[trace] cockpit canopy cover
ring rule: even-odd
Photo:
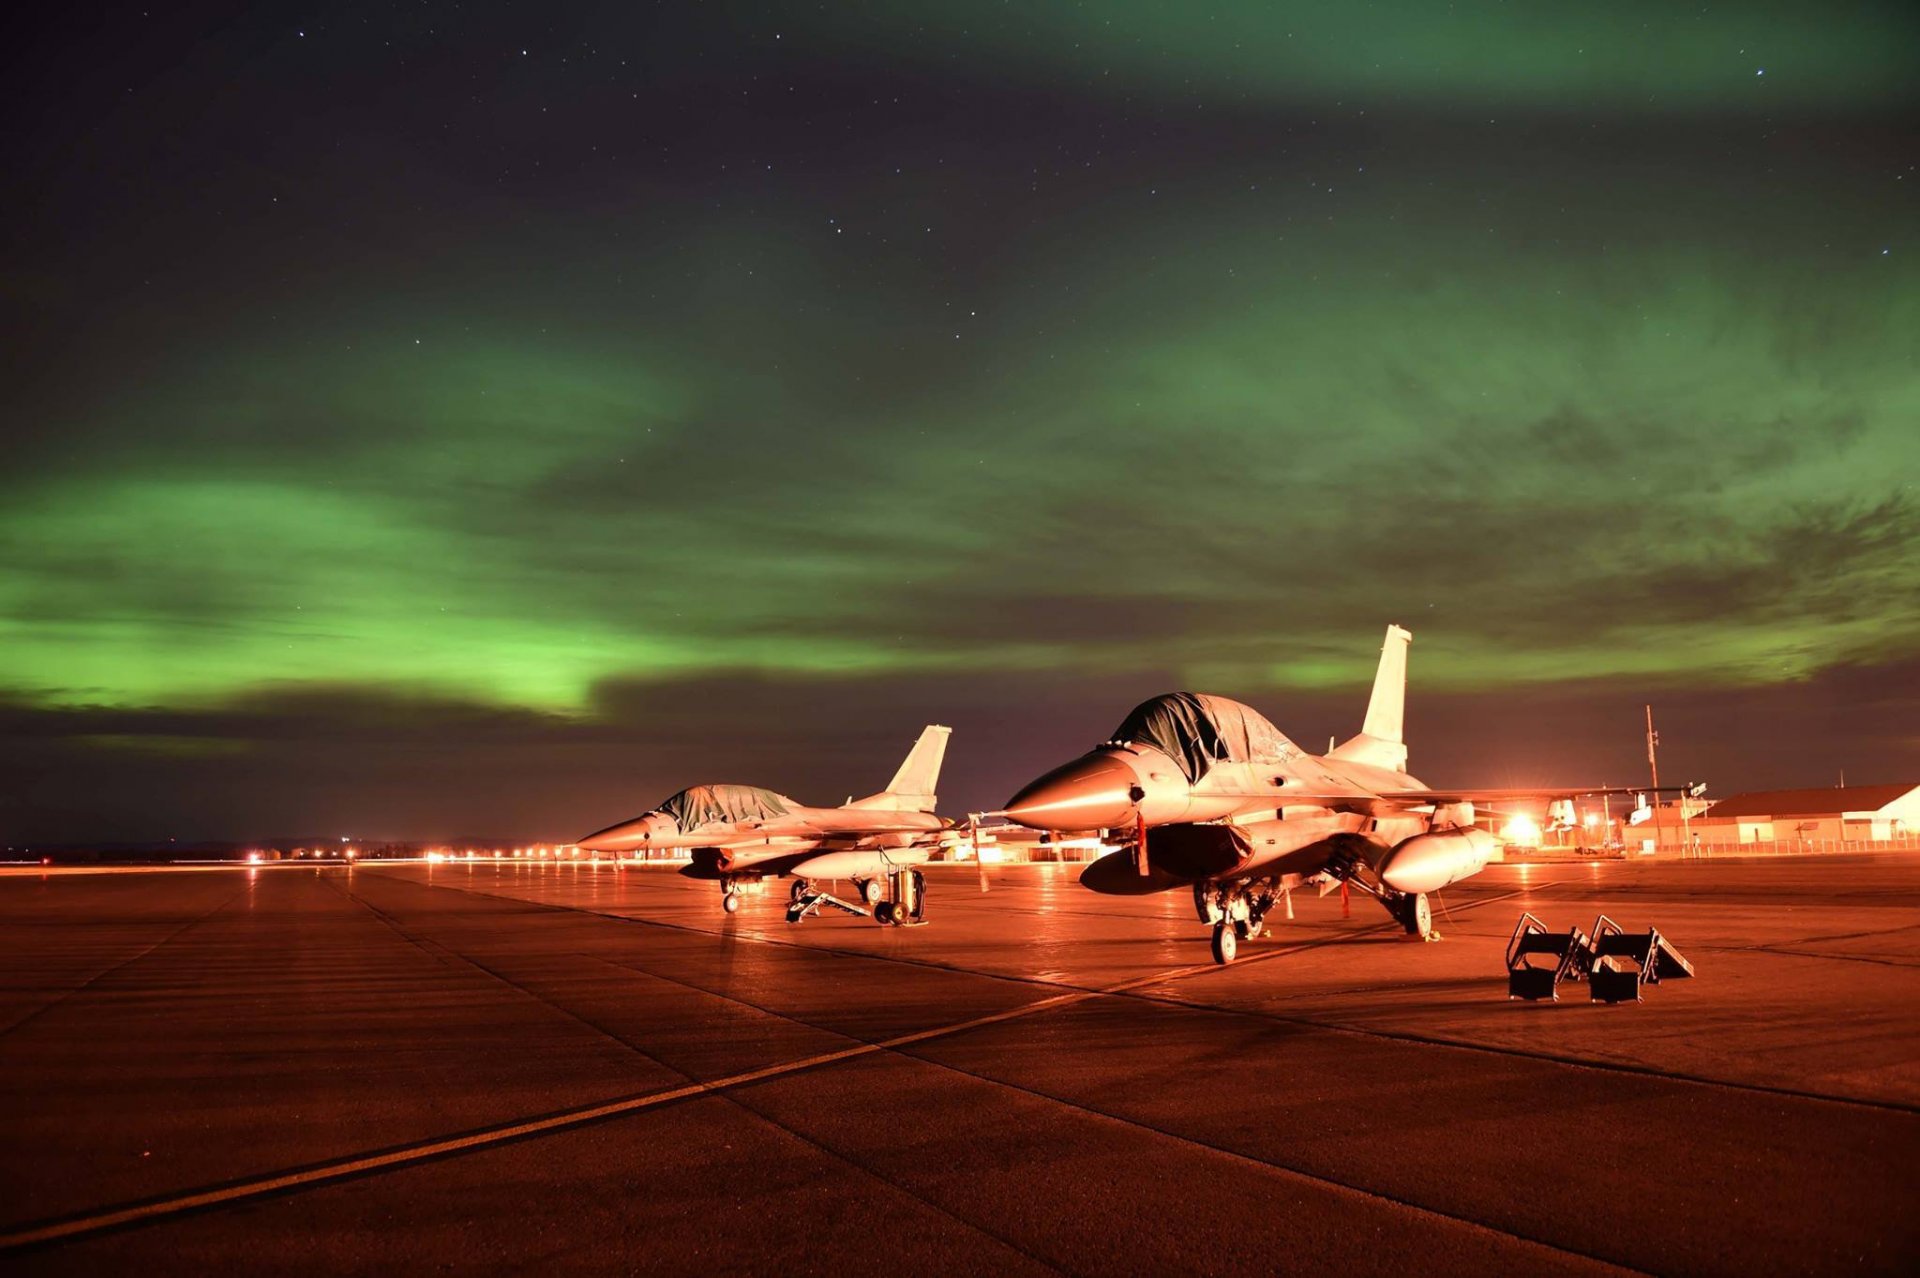
[[[672,818],[682,832],[690,831],[714,824],[727,824],[768,819],[790,811],[792,801],[770,790],[743,785],[719,784],[694,786],[682,791],[665,801],[658,810]]]
[[[1284,759],[1298,753],[1297,747],[1256,710],[1235,701],[1211,695],[1181,692],[1159,695],[1135,708],[1112,734],[1111,740],[1150,746],[1166,754],[1179,765],[1190,783],[1199,781],[1216,763]]]

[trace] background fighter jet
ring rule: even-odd
[[[1269,910],[1301,884],[1347,882],[1377,897],[1411,934],[1433,939],[1428,894],[1481,870],[1495,847],[1492,835],[1474,826],[1476,802],[1548,798],[1568,812],[1574,795],[1626,792],[1604,788],[1577,790],[1433,790],[1409,775],[1402,729],[1409,631],[1390,624],[1362,731],[1324,756],[1308,755],[1252,708],[1222,697],[1183,692],[1163,695],[1136,707],[1105,744],[1027,784],[1000,814],[1022,824],[1055,831],[1100,827],[1130,831],[1129,846],[1093,862],[1080,877],[1085,886],[1109,894],[1143,894],[1191,886],[1199,919],[1212,925],[1215,961],[1231,962],[1239,940],[1259,935]]]
[[[951,728],[928,725],[884,791],[834,808],[807,807],[775,792],[751,786],[723,784],[694,786],[671,797],[650,812],[579,839],[577,846],[597,851],[685,850],[692,858],[681,874],[720,882],[723,908],[730,913],[739,908],[739,885],[774,875],[796,877],[789,919],[796,922],[823,902],[866,913],[814,889],[816,881],[851,879],[877,919],[904,922],[918,915],[917,879],[909,889],[909,900],[889,900],[888,882],[902,882],[900,872],[924,862],[953,823],[935,815],[937,782]]]

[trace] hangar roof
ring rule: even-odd
[[[1706,818],[1768,817],[1775,816],[1837,816],[1846,812],[1876,811],[1893,803],[1920,787],[1912,782],[1899,784],[1752,792],[1739,794],[1720,800],[1700,815]]]

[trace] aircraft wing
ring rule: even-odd
[[[1371,791],[1359,788],[1337,792],[1318,792],[1289,788],[1239,793],[1207,792],[1207,797],[1274,800],[1275,806],[1357,804],[1381,800],[1412,805],[1435,803],[1441,804],[1466,802],[1485,803],[1534,800],[1548,800],[1656,793],[1654,786],[1642,786],[1475,788],[1392,789]],[[1661,786],[1658,793],[1683,793],[1687,786]]]
[[[1414,803],[1500,802],[1511,801],[1568,799],[1621,795],[1641,795],[1655,792],[1652,786],[1643,786],[1480,788],[1465,788],[1380,791],[1377,798]],[[1680,793],[1687,788],[1680,786],[1662,786],[1660,792]]]

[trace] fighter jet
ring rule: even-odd
[[[1104,744],[1030,782],[997,814],[1038,829],[1124,829],[1127,846],[1088,865],[1080,881],[1095,891],[1126,896],[1190,887],[1199,919],[1212,927],[1212,955],[1221,965],[1233,961],[1239,940],[1259,936],[1270,911],[1306,883],[1353,886],[1376,897],[1411,935],[1434,940],[1429,894],[1482,870],[1495,848],[1493,837],[1475,826],[1475,803],[1549,798],[1556,819],[1570,820],[1573,796],[1629,792],[1611,787],[1561,790],[1431,789],[1409,774],[1402,726],[1409,631],[1390,624],[1361,732],[1322,756],[1307,754],[1254,709],[1224,697],[1186,692],[1161,695],[1135,708]]]
[[[954,823],[935,815],[937,782],[951,728],[928,725],[885,790],[834,808],[809,807],[768,789],[736,784],[698,785],[679,792],[644,814],[583,837],[577,847],[614,853],[656,850],[687,850],[692,858],[681,874],[720,883],[724,911],[737,912],[741,885],[782,874],[795,877],[788,913],[792,923],[828,904],[887,923],[919,922],[923,913],[920,875],[912,868],[925,862]],[[860,906],[829,895],[816,885],[842,879],[853,881],[861,898]]]

